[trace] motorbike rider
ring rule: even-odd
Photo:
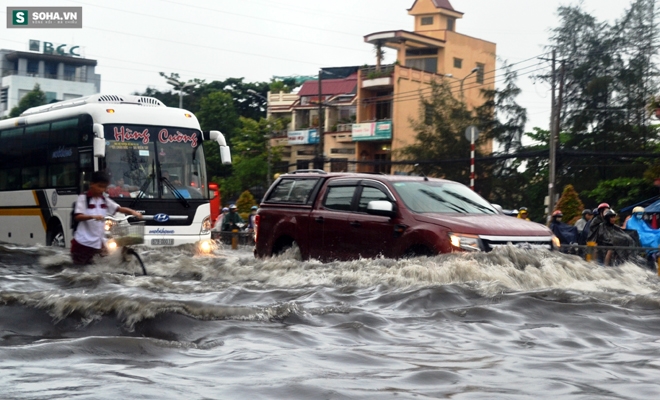
[[[229,207],[229,213],[224,216],[222,224],[222,231],[231,231],[234,229],[240,229],[239,224],[244,224],[244,222],[238,213],[237,208],[235,204],[231,204]]]

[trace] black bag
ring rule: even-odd
[[[72,209],[70,217],[71,224],[70,222],[71,229],[75,232],[79,223],[80,222],[75,219],[75,208],[77,201],[72,204]],[[91,198],[87,193],[86,196],[86,203],[88,209],[89,207],[91,199]],[[105,203],[105,198],[103,197],[102,197],[104,201]]]

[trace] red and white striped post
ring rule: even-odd
[[[474,134],[472,134],[471,145],[471,149],[470,158],[471,156],[470,165],[470,188],[474,191],[475,168],[475,143]]]
[[[470,187],[474,192],[475,186],[474,187],[475,174],[475,142],[478,136],[479,132],[475,126],[471,125],[465,130],[466,139],[469,140],[471,145],[470,150]]]

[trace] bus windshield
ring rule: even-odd
[[[105,125],[106,151],[106,168],[112,178],[107,193],[112,197],[140,197],[154,199],[173,199],[177,198],[192,199],[209,199],[203,150],[200,131],[194,129],[173,127],[119,124],[115,125]]]

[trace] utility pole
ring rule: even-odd
[[[323,126],[324,122],[323,113],[322,86],[322,78],[323,70],[321,67],[318,74],[318,118],[319,124],[317,132],[318,134],[318,142],[317,146],[316,159],[314,167],[316,169],[323,169],[324,164],[323,145]]]
[[[556,54],[556,50],[553,49],[552,56],[551,88],[551,109],[550,126],[549,149],[549,173],[548,196],[548,215],[551,215],[554,209],[555,203],[554,199],[555,195],[555,179],[556,167],[555,163],[556,157],[556,135],[557,121],[556,114],[557,114],[555,93],[556,87],[556,72],[555,68]]]

